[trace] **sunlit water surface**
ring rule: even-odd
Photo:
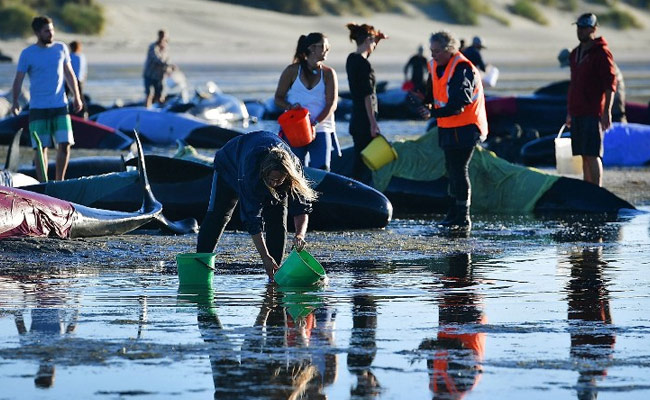
[[[257,264],[220,265],[212,290],[179,288],[172,248],[150,255],[150,261],[136,267],[126,259],[121,267],[97,265],[91,257],[73,267],[52,264],[48,270],[25,268],[5,259],[0,277],[0,398],[206,398],[284,398],[301,393],[307,398],[439,398],[498,399],[598,398],[643,399],[650,395],[650,347],[649,288],[650,214],[643,214],[615,222],[571,222],[478,216],[470,238],[443,237],[428,218],[394,220],[386,230],[345,233],[312,233],[310,240],[321,245],[312,250],[328,271],[329,284],[322,289],[305,292],[278,288],[268,283]],[[242,233],[226,233],[225,244],[248,239]],[[180,239],[180,245],[191,246],[195,238],[191,235]],[[355,251],[345,247],[353,241],[366,242]],[[151,236],[152,244],[162,238]]]

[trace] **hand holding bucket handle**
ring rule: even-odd
[[[294,248],[297,252],[301,252],[304,249],[306,245],[306,240],[305,242],[304,238],[298,237],[294,237],[292,247],[293,250]]]

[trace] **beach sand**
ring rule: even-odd
[[[138,63],[143,61],[148,43],[155,41],[157,29],[164,28],[170,32],[170,51],[176,63],[246,64],[250,63],[276,65],[290,63],[299,35],[315,31],[325,32],[332,44],[329,62],[336,65],[343,65],[346,55],[355,47],[349,41],[345,24],[354,21],[372,24],[389,35],[390,39],[381,43],[373,58],[373,64],[402,64],[416,49],[419,44],[426,45],[431,32],[447,28],[469,42],[474,35],[480,35],[487,47],[484,57],[494,64],[529,63],[555,64],[557,54],[561,48],[576,46],[575,27],[571,24],[582,11],[600,11],[597,5],[583,3],[577,12],[562,12],[555,9],[542,7],[550,23],[545,27],[505,12],[508,2],[499,0],[492,2],[495,11],[508,17],[511,26],[506,27],[488,17],[481,17],[479,27],[462,26],[429,19],[424,12],[413,7],[407,10],[407,15],[385,14],[373,14],[365,17],[355,16],[324,16],[316,17],[296,16],[205,0],[99,0],[105,9],[107,22],[103,33],[96,37],[57,32],[57,39],[65,41],[80,40],[89,59],[96,63]],[[603,26],[599,31],[609,42],[617,61],[650,62],[650,13],[640,11],[619,3],[617,7],[634,11],[636,18],[646,27],[640,30],[619,31]],[[35,40],[30,38],[0,41],[0,50],[16,59],[23,48]]]

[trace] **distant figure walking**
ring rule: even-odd
[[[606,40],[602,37],[596,37],[596,33],[598,24],[596,15],[592,13],[587,13],[580,16],[575,23],[577,27],[577,36],[580,43],[571,53],[569,58],[571,73],[571,78],[568,93],[568,110],[566,123],[571,129],[573,155],[582,155],[584,180],[599,186],[602,185],[603,132],[610,127],[612,119],[612,105],[617,82],[613,56],[608,47]]]
[[[483,44],[481,37],[475,36],[472,41],[471,45],[463,49],[462,52],[469,61],[480,70],[483,72],[486,72],[486,65],[483,60],[481,53],[481,50],[486,48]]]
[[[388,37],[370,25],[349,23],[346,27],[350,30],[349,38],[356,43],[357,47],[356,51],[349,54],[346,63],[346,69],[353,106],[349,127],[349,132],[353,139],[355,157],[354,162],[353,178],[366,183],[371,179],[369,169],[363,164],[360,153],[370,142],[373,138],[381,133],[377,121],[378,106],[376,92],[376,80],[374,71],[368,59],[380,41]]]
[[[154,103],[163,103],[165,99],[163,92],[163,81],[165,76],[172,71],[176,69],[176,66],[170,63],[170,58],[168,52],[168,44],[169,38],[167,32],[162,29],[158,31],[158,38],[156,42],[150,44],[148,48],[143,74],[146,100],[145,105],[148,109]]]
[[[37,134],[43,150],[39,150],[38,142],[32,136],[32,146],[35,150],[34,162],[36,166],[37,179],[42,182],[47,181],[48,155],[48,148],[57,144],[55,180],[64,180],[70,154],[70,146],[74,144],[73,131],[68,109],[68,101],[65,91],[66,82],[73,93],[73,112],[78,112],[83,108],[76,77],[71,65],[68,47],[64,43],[54,40],[54,28],[52,20],[46,16],[39,16],[34,18],[31,25],[37,39],[36,43],[24,49],[20,55],[12,90],[13,97],[12,114],[17,115],[21,109],[18,100],[25,74],[29,75],[30,85],[29,129],[31,134]],[[42,158],[44,166],[44,172],[38,167]]]
[[[82,52],[82,44],[78,41],[72,41],[70,44],[70,55],[71,65],[77,79],[79,92],[83,105],[82,110],[80,113],[85,119],[87,116],[87,106],[84,94],[84,88],[87,76],[87,61],[85,56]],[[70,94],[70,91],[66,86],[66,94]]]
[[[334,69],[324,64],[331,46],[326,36],[321,33],[312,32],[307,35],[300,35],[292,64],[286,67],[281,76],[275,94],[275,104],[282,109],[287,110],[298,108],[305,108],[309,110],[311,121],[316,133],[315,139],[304,147],[290,147],[304,165],[329,171],[333,148],[340,155],[340,150],[336,133],[334,112],[337,106],[338,98],[338,81]]]
[[[423,93],[425,89],[425,83],[427,59],[424,55],[424,48],[420,45],[416,54],[412,56],[404,67],[404,75],[405,81],[410,81],[413,85],[413,90],[418,92]],[[411,73],[410,80],[408,77],[409,69]]]
[[[483,88],[479,71],[458,49],[458,41],[448,31],[439,31],[430,37],[432,60],[429,64],[429,73],[428,88],[425,103],[420,112],[424,118],[436,117],[439,134],[439,145],[445,154],[445,165],[449,179],[449,193],[453,200],[447,215],[439,224],[443,227],[466,231],[471,230],[470,208],[471,202],[471,186],[469,176],[469,166],[476,144],[487,139],[488,127]]]

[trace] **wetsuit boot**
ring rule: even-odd
[[[456,204],[456,215],[454,219],[449,223],[448,228],[454,230],[458,230],[471,231],[471,221],[469,209],[469,205],[460,205]]]
[[[451,206],[450,206],[444,219],[439,222],[438,221],[438,226],[447,227],[449,227],[452,222],[456,219],[457,211],[457,206],[455,203],[455,199],[454,201]]]

